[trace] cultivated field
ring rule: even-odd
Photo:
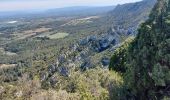
[[[49,35],[47,36],[51,39],[58,39],[63,38],[69,35],[68,33],[57,33],[55,34]]]

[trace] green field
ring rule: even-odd
[[[49,35],[47,36],[51,39],[58,39],[63,38],[69,35],[68,33],[57,33],[55,34]]]

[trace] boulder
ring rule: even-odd
[[[63,63],[66,59],[66,55],[65,54],[61,54],[58,58],[59,63]]]
[[[45,72],[40,74],[40,79],[41,81],[45,81],[48,77],[48,73]]]
[[[83,62],[80,67],[82,71],[84,71],[89,69],[93,67],[93,66],[90,61],[91,60],[87,60]]]
[[[87,37],[81,40],[80,40],[79,44],[82,45],[86,45],[90,42],[95,41],[97,40],[97,36],[93,35],[89,36],[87,36]]]
[[[93,42],[90,46],[92,47],[89,47],[93,50],[95,51],[93,52],[100,52],[101,48],[101,47],[98,41],[97,42]]]
[[[79,44],[82,45],[87,45],[89,41],[89,39],[87,38],[80,40]]]
[[[72,51],[76,51],[78,48],[78,44],[75,44],[70,47],[70,48]]]
[[[94,35],[90,36],[89,35],[88,40],[89,42],[94,41],[98,40],[96,39],[98,38]]]
[[[100,40],[99,42],[101,49],[106,49],[109,47],[110,43],[109,44],[108,40],[104,39]],[[100,50],[102,51],[104,50]]]
[[[110,43],[113,45],[116,45],[116,39],[112,39],[114,40]]]
[[[59,64],[58,58],[55,63],[56,69],[58,67],[60,63]]]
[[[110,59],[108,58],[102,58],[102,60],[101,61],[103,66],[108,66],[110,63]]]
[[[2,86],[0,86],[0,95],[1,95],[5,92],[5,88]]]
[[[82,59],[80,55],[77,55],[74,59],[74,61],[81,61],[81,59]]]
[[[68,77],[69,76],[69,72],[68,68],[64,67],[62,67],[58,70],[60,70],[60,74],[63,76]]]
[[[58,81],[57,79],[58,78],[54,76],[50,78],[50,82],[51,86],[53,86],[54,87]]]
[[[135,29],[133,28],[129,28],[127,31],[127,35],[135,34]]]
[[[23,96],[23,92],[22,91],[18,91],[14,94],[17,95],[15,96],[19,98]]]
[[[56,66],[54,65],[50,65],[48,68],[48,72],[51,74],[56,72],[57,70]]]
[[[80,54],[81,59],[82,58],[84,58],[88,57],[88,56],[85,51],[82,51]]]

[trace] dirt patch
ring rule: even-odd
[[[71,20],[71,21],[65,24],[61,25],[62,26],[71,25],[75,26],[81,24],[85,24],[93,22],[92,20],[95,19],[101,18],[98,16],[89,16],[91,17],[86,17],[84,18]]]
[[[51,39],[58,39],[63,38],[69,35],[68,33],[57,33],[55,34],[47,36]]]
[[[38,28],[34,30],[28,30],[24,31],[21,33],[16,33],[12,35],[17,37],[15,38],[17,39],[23,39],[31,37],[37,35],[39,33],[41,33],[49,31],[51,28]]]
[[[51,29],[52,28],[37,28],[39,29],[32,30],[28,30],[23,32],[24,34],[37,33],[41,32],[45,32]]]
[[[0,69],[7,69],[16,67],[16,64],[0,64]]]

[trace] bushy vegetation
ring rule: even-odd
[[[170,62],[170,58],[169,53],[170,43],[169,39],[170,39],[168,19],[169,18],[170,6],[169,0],[158,0],[158,2],[152,11],[150,15],[150,18],[144,23],[143,23],[139,29],[139,33],[135,39],[124,52],[122,52],[119,58],[119,55],[116,56],[117,57],[118,59],[112,59],[112,62],[119,60],[120,62],[118,63],[120,68],[127,68],[124,74],[125,86],[127,88],[128,95],[129,96],[134,99],[146,100],[151,99],[155,100],[156,99],[161,99],[165,98],[170,95],[169,92],[169,88],[170,84],[169,82]],[[122,56],[121,55],[126,55],[126,58],[125,58],[123,63],[121,62]],[[110,65],[111,69],[115,69],[115,67]],[[115,57],[114,54],[113,58]]]
[[[125,40],[119,48],[117,48],[112,56],[111,61],[109,67],[110,70],[114,70],[121,73],[125,73],[127,68],[125,67],[126,63],[126,59],[128,54],[127,55],[129,45],[131,44],[134,39],[134,37],[130,37],[126,40]]]
[[[106,15],[88,16],[74,16],[58,17],[49,15],[42,17],[34,17],[18,18],[18,23],[14,24],[6,25],[0,23],[0,95],[0,99],[5,100],[57,100],[123,100],[136,97],[137,90],[135,85],[130,83],[130,85],[124,85],[124,79],[126,84],[126,78],[132,79],[128,82],[133,82],[134,78],[130,76],[132,72],[131,67],[127,66],[133,62],[137,62],[135,57],[132,61],[130,58],[136,44],[137,39],[134,38],[138,24],[145,19],[153,5],[153,1],[144,1],[133,4],[127,4],[130,8],[127,13],[131,13],[130,15],[126,14],[120,15],[113,14],[111,18]],[[156,84],[161,85],[166,85],[167,78],[169,71],[163,74],[158,72],[168,71],[165,69],[161,69],[159,62],[155,67],[154,65],[152,77]],[[166,48],[160,50],[158,56],[164,54],[164,51],[167,51],[169,40],[167,40],[167,43],[161,43],[159,48]],[[117,13],[121,13],[127,7],[123,5],[117,7]],[[110,72],[108,69],[108,65],[110,61],[110,58],[113,52],[115,52],[111,60],[110,69],[115,70]],[[162,61],[164,65],[169,61],[168,54]],[[167,16],[166,21],[166,30],[168,31],[169,20]],[[147,29],[151,30],[153,28],[149,25],[147,25]],[[7,52],[15,55],[8,55],[2,52]],[[87,23],[81,23],[82,19],[87,21]],[[132,9],[134,7],[138,10],[134,12]],[[146,50],[145,48],[140,55],[141,56]],[[142,12],[142,6],[146,9]],[[120,49],[115,50],[119,45]],[[69,34],[59,33],[61,32],[65,32]],[[137,53],[132,56],[137,56]],[[130,87],[136,88],[134,90]],[[121,17],[125,17],[122,20]],[[132,23],[132,19],[135,19]],[[166,100],[167,96],[164,97]],[[146,5],[145,3],[150,3]],[[121,77],[127,75],[126,77]]]
[[[109,71],[105,69],[98,68],[96,69],[92,69],[85,72],[79,72],[81,71],[74,72],[69,76],[71,77],[64,77],[56,74],[54,78],[57,82],[57,83],[47,90],[44,90],[40,87],[42,86],[39,78],[35,76],[32,80],[27,79],[29,78],[28,74],[24,74],[19,80],[18,82],[14,83],[3,83],[0,87],[0,98],[3,99],[25,99],[40,100],[44,99],[57,100],[103,100],[114,99],[118,99],[120,98],[119,89],[121,89],[123,82],[122,78],[121,77],[118,73],[114,72],[109,72]]]

